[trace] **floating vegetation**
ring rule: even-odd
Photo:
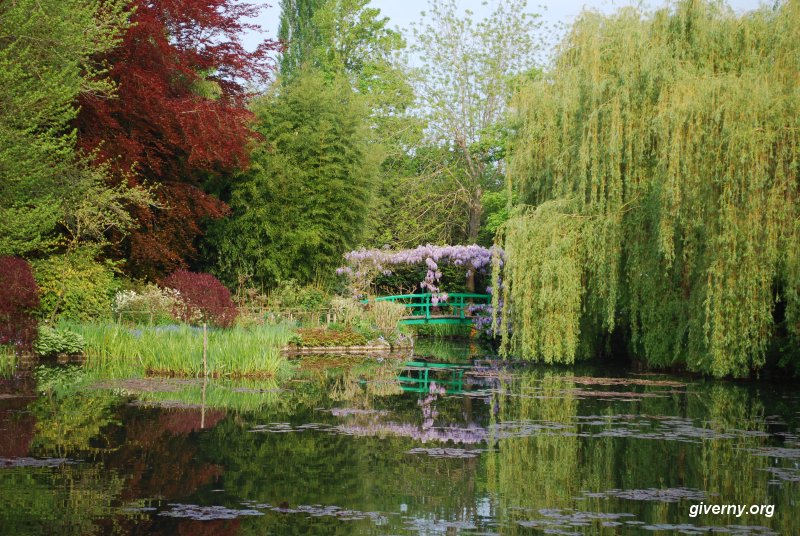
[[[75,464],[77,461],[64,458],[39,458],[21,457],[19,458],[0,458],[0,468],[25,467],[41,468],[46,467],[59,467],[68,464]]]
[[[244,501],[242,505],[258,510],[267,510],[284,514],[306,514],[310,517],[334,517],[342,521],[356,521],[369,519],[379,525],[385,524],[387,520],[385,516],[377,512],[364,512],[356,510],[342,508],[334,505],[325,506],[321,505],[300,505],[292,507],[285,503],[277,506],[266,503],[257,503],[249,501]]]
[[[698,534],[721,533],[736,536],[763,535],[764,536],[777,536],[779,533],[763,526],[730,525],[724,526],[681,524],[641,524],[640,529],[657,532],[671,532],[681,534],[693,535]]]
[[[756,535],[775,535],[779,534],[764,526],[730,525],[723,526],[683,524],[650,524],[634,519],[636,515],[628,513],[613,513],[578,511],[563,509],[542,509],[538,512],[543,518],[517,522],[524,527],[538,529],[547,534],[568,535],[582,536],[590,527],[607,528],[618,528],[623,531],[625,526],[643,531],[665,532],[681,534],[698,534],[721,533],[739,536]]]
[[[708,499],[709,494],[703,491],[686,488],[650,488],[646,489],[641,489],[623,490],[615,489],[599,492],[585,492],[583,497],[590,498],[615,498],[638,501],[651,501],[672,503],[684,500],[703,501]]]
[[[768,482],[772,484],[778,484],[782,481],[791,482],[800,482],[800,468],[791,468],[769,467],[761,470],[768,472],[775,477]]]
[[[431,457],[436,458],[461,458],[465,459],[476,458],[486,451],[485,449],[472,449],[474,450],[455,448],[415,448],[406,452],[409,454],[426,454]]]
[[[584,385],[600,385],[604,386],[621,385],[653,386],[662,387],[671,387],[675,388],[686,387],[686,383],[670,380],[652,380],[636,378],[620,378],[588,377],[586,376],[578,377],[565,376],[562,380]]]
[[[767,447],[749,450],[757,456],[763,456],[779,458],[800,459],[800,449],[776,447],[769,448]]]
[[[233,509],[222,506],[202,506],[171,503],[169,505],[172,509],[159,512],[158,515],[163,516],[179,518],[187,518],[202,521],[228,519],[234,519],[245,516],[259,516],[264,515],[263,512],[252,509]]]
[[[563,529],[580,528],[590,526],[595,522],[604,527],[616,527],[622,525],[621,520],[636,517],[632,513],[611,513],[576,511],[555,509],[541,509],[538,513],[544,517],[538,519],[518,522],[522,527],[541,529],[550,534],[583,534],[578,532],[564,532]]]
[[[319,409],[319,411],[327,412],[337,417],[345,417],[353,415],[377,415],[384,416],[389,414],[389,412],[384,410],[367,409],[349,408],[334,408],[330,409]]]

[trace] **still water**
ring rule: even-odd
[[[170,379],[95,379],[76,368],[42,369],[32,379],[0,382],[0,534],[20,535],[153,534],[174,535],[455,534],[800,534],[800,394],[786,386],[746,384],[580,367],[561,368],[506,366],[478,351],[443,344],[418,352],[429,355],[403,359],[339,359],[332,369],[320,359],[306,359],[291,381],[233,383]],[[773,506],[773,512],[708,514],[690,515],[694,505]],[[432,362],[458,365],[447,367],[428,366]]]

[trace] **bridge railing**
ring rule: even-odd
[[[445,317],[466,320],[472,318],[468,310],[470,305],[479,304],[485,304],[490,302],[491,296],[487,294],[469,293],[443,293],[439,294],[426,293],[422,294],[408,294],[377,297],[370,300],[363,300],[363,304],[372,301],[388,301],[403,304],[408,311],[407,320],[416,319],[423,319],[427,321],[432,319]],[[446,300],[442,298],[442,294],[448,295]],[[437,302],[433,303],[436,296]]]

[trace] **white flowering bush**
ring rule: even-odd
[[[139,323],[161,323],[175,321],[175,312],[184,308],[180,293],[176,289],[164,288],[151,284],[138,291],[126,290],[117,292],[114,299],[113,310],[116,317],[123,320]]]

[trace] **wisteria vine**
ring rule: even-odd
[[[440,301],[446,301],[446,294],[440,292],[439,283],[442,276],[440,266],[447,263],[465,268],[465,277],[470,277],[473,273],[490,274],[492,257],[498,250],[475,245],[452,245],[440,246],[427,244],[411,249],[398,250],[380,249],[360,249],[345,254],[346,265],[337,269],[337,274],[347,277],[355,295],[362,296],[366,295],[377,274],[392,275],[394,267],[423,264],[428,268],[424,279],[419,285],[433,294]]]

